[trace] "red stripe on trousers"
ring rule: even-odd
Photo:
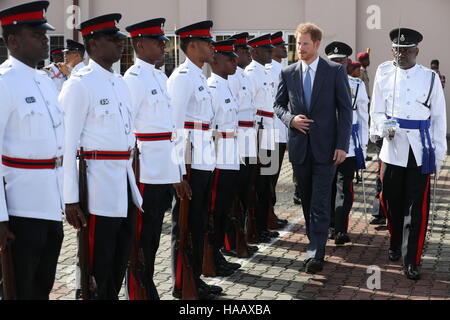
[[[385,217],[387,220],[387,224],[390,235],[392,235],[392,231],[390,222],[390,218],[388,216],[387,207],[386,209],[385,204],[383,198],[382,192],[381,190],[379,197],[380,204]],[[383,163],[384,162],[380,161],[380,177],[381,181],[383,181],[383,177],[382,172]]]
[[[215,204],[217,195],[217,190],[219,174],[219,169],[216,168],[213,182],[212,193],[211,203],[210,210],[212,212],[214,212],[215,208]]]
[[[345,232],[347,232],[348,231],[349,219],[350,212],[352,208],[352,206],[354,202],[354,196],[353,183],[354,182],[350,181],[350,190],[352,197],[352,203],[350,207],[350,211],[347,213],[346,218],[345,224],[346,224],[345,228]]]
[[[95,232],[96,216],[92,214],[91,214],[89,220],[90,218],[89,225],[88,243],[89,249],[89,260],[90,268],[93,269],[94,257],[94,248],[95,236]]]
[[[224,241],[225,245],[225,249],[228,251],[231,250],[230,242],[229,241],[228,235],[229,234],[225,233]]]
[[[430,176],[428,176],[427,183],[424,194],[423,202],[422,203],[422,219],[421,223],[419,241],[418,246],[418,250],[416,256],[416,264],[418,265],[420,264],[421,256],[423,248],[426,232],[427,226],[428,207],[428,196],[430,184]]]

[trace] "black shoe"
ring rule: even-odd
[[[328,239],[335,239],[335,229],[333,228],[329,228],[328,233]]]
[[[269,243],[271,242],[271,238],[267,236],[263,235],[260,235],[258,239],[258,243]]]
[[[207,283],[200,279],[198,283],[198,287],[201,288],[205,289],[205,291],[215,295],[220,295],[223,291],[222,287],[214,285],[208,285]]]
[[[419,280],[420,278],[420,274],[416,265],[412,264],[407,264],[409,265],[404,266],[404,273],[408,279],[415,280]]]
[[[229,250],[221,249],[221,253],[226,256],[237,257],[237,253],[235,249]]]
[[[80,300],[82,299],[81,290],[82,289],[76,289],[75,292],[75,300]]]
[[[210,293],[208,288],[198,288],[197,291],[198,295],[198,299],[201,300],[213,300],[215,299],[215,295]]]
[[[181,299],[182,294],[181,291],[182,290],[175,289],[173,290],[172,291],[172,296],[177,299]]]
[[[288,224],[288,220],[286,219],[278,219],[278,223],[283,225],[287,225]]]
[[[389,260],[392,261],[398,261],[401,257],[402,254],[400,249],[391,249],[391,247],[388,251]]]
[[[335,236],[334,238],[336,246],[337,245],[342,245],[348,242],[352,242],[351,241],[347,234],[342,232],[338,232]]]
[[[263,232],[262,230],[260,234],[263,236],[269,237],[270,238],[274,238],[279,236],[279,233],[275,231],[264,230]]]
[[[299,205],[301,205],[301,201],[300,198],[295,195],[294,194],[293,200],[294,204]]]
[[[241,268],[241,264],[238,263],[234,263],[226,261],[224,264],[225,264],[226,268],[230,269],[231,270],[239,270],[237,269]]]
[[[258,251],[258,247],[256,246],[251,245],[247,245],[247,251],[248,249],[249,253],[253,253],[252,254]]]
[[[215,270],[216,274],[216,276],[221,277],[227,277],[233,274],[234,272],[235,271],[228,268],[224,265],[218,265]]]
[[[306,268],[307,263],[313,258],[306,258],[303,262],[303,267],[302,265],[303,269]],[[303,270],[302,270],[300,271],[305,271]]]
[[[365,161],[371,161],[373,158],[370,156],[366,156]]]
[[[322,260],[314,259],[314,258],[310,260],[309,260],[306,265],[305,270],[306,273],[313,274],[317,273],[323,270],[324,261]]]
[[[386,223],[386,218],[382,216],[378,216],[380,217],[374,217],[370,222],[371,225],[385,225]]]

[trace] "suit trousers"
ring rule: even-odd
[[[11,245],[15,276],[17,299],[22,300],[48,300],[54,283],[56,271],[57,263],[63,239],[63,226],[61,221],[56,221],[9,216],[9,226],[10,230],[15,236],[15,240]]]
[[[356,157],[347,157],[343,163],[338,166],[332,188],[331,217],[330,226],[334,228],[336,233],[339,232],[346,233],[348,228],[349,216],[354,200],[353,181],[356,169]]]
[[[303,212],[306,226],[306,231],[309,241],[307,248],[307,252],[308,258],[314,258],[319,260],[324,259],[331,213],[331,190],[336,170],[336,166],[331,163],[327,164],[318,163],[314,158],[309,145],[305,159],[302,164],[294,164],[297,181],[299,185],[300,196],[302,203]]]
[[[195,281],[199,282],[202,271],[203,253],[204,238],[207,224],[207,217],[210,204],[211,194],[213,175],[213,171],[207,171],[192,169],[189,183],[192,190],[192,198],[189,205],[188,231],[191,235],[192,241],[192,250],[191,263]],[[176,203],[172,212],[172,250],[171,254],[172,260],[172,273],[173,287],[175,290],[175,286],[177,274],[178,252],[178,241],[180,228],[178,218],[179,220],[180,199],[176,196]]]

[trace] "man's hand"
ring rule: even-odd
[[[8,242],[9,241],[13,241],[15,240],[15,236],[10,232],[6,222],[0,222],[0,255],[2,255],[5,249]]]
[[[295,128],[305,134],[309,131],[309,125],[315,121],[310,119],[309,119],[304,115],[297,115],[292,119],[291,124],[291,126]]]
[[[345,161],[347,153],[345,151],[338,149],[336,149],[334,154],[333,161],[334,159],[334,164],[335,166],[339,165]]]
[[[70,73],[69,69],[67,65],[61,62],[56,64],[62,73],[67,76],[71,74]]]
[[[79,203],[75,203],[71,204],[66,204],[65,211],[66,218],[69,224],[75,228],[78,232],[82,227],[84,227],[88,226],[86,221],[85,216],[79,205]]]
[[[190,201],[192,197],[192,191],[190,186],[187,180],[183,180],[179,183],[177,183],[173,184],[177,194],[177,196],[180,200],[184,200],[185,197],[187,197]]]

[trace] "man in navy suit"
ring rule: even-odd
[[[345,160],[348,150],[352,124],[352,114],[350,90],[346,70],[339,64],[325,60],[319,57],[318,52],[323,33],[316,25],[308,23],[299,25],[296,31],[297,48],[300,61],[286,68],[281,72],[279,85],[274,108],[277,115],[289,128],[289,159],[294,166],[294,170],[300,189],[300,194],[309,242],[307,249],[307,256],[304,263],[306,273],[316,273],[322,271],[323,267],[330,218],[331,188],[337,165],[341,164]]]

